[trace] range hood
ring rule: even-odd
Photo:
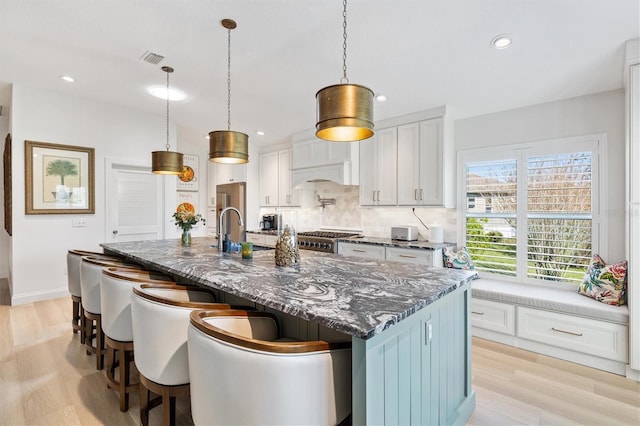
[[[302,168],[291,170],[291,187],[296,188],[307,182],[330,181],[344,185],[359,185],[358,168],[354,168],[351,161],[345,161],[340,163],[321,166]]]

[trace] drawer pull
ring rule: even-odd
[[[583,336],[583,334],[581,333],[576,333],[559,329],[557,329],[554,327],[552,327],[552,330],[558,332],[559,332],[576,336]]]
[[[366,250],[358,249],[352,249],[353,252],[357,252],[364,253],[368,252]]]
[[[484,315],[484,312],[481,312],[473,311],[470,313],[477,315]]]
[[[408,258],[416,259],[418,257],[411,255],[400,254],[399,257]]]

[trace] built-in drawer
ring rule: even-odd
[[[343,242],[338,242],[338,253],[342,255],[350,256],[354,256],[371,259],[381,260],[385,260],[385,246],[380,245],[364,244],[347,243]]]
[[[275,248],[278,237],[277,235],[267,235],[263,236],[265,237],[264,241],[265,241],[264,245],[267,247],[270,247]]]
[[[440,249],[432,250],[418,249],[391,247],[386,247],[386,260],[402,262],[407,263],[411,263],[442,267],[442,257]],[[436,261],[440,258],[440,262]]]
[[[246,241],[251,242],[255,245],[274,248],[278,237],[277,235],[268,235],[262,234],[246,233]]]
[[[515,306],[513,305],[486,300],[482,299],[472,298],[471,305],[471,318],[472,326],[510,335],[515,335]]]
[[[600,357],[623,362],[628,362],[628,327],[625,325],[570,315],[530,308],[517,307],[517,333],[518,337]]]

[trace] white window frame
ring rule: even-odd
[[[592,155],[592,254],[597,253],[608,259],[608,236],[607,201],[608,185],[607,158],[608,146],[607,135],[603,133],[564,138],[458,151],[458,189],[458,247],[466,245],[466,167],[468,163],[478,163],[514,159],[517,163],[517,200],[527,199],[527,157],[590,151]],[[527,253],[526,249],[527,233],[527,210],[518,208],[516,213],[517,227],[516,235],[517,241],[516,268],[516,276],[507,276],[495,273],[479,272],[480,277],[527,284],[532,284],[558,288],[559,284],[527,277]],[[573,284],[561,282],[568,286]]]

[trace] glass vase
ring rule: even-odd
[[[185,246],[190,246],[191,244],[191,230],[189,229],[184,229],[182,233],[181,240],[182,245]]]

